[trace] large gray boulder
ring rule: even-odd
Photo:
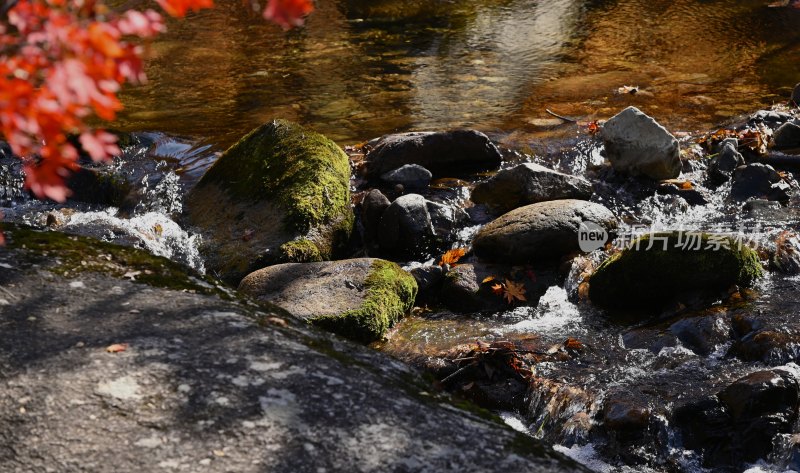
[[[682,168],[679,145],[677,139],[653,119],[635,107],[628,107],[607,121],[604,125],[602,131],[606,155],[616,171],[635,176],[642,175],[657,180],[671,179],[679,176]]]
[[[602,230],[606,235],[606,240],[617,227],[617,220],[611,211],[602,205],[580,200],[566,199],[528,205],[511,211],[488,224],[478,232],[473,241],[473,248],[477,256],[488,261],[518,264],[556,261],[566,255],[580,251],[579,236],[582,225],[586,228]],[[598,242],[598,248],[605,242]]]
[[[354,218],[350,200],[350,168],[348,156],[331,140],[291,122],[276,120],[258,127],[222,154],[186,198],[186,208],[190,222],[203,234],[202,250],[208,269],[234,286],[247,274],[266,265],[288,262],[305,262],[332,259],[349,240]]]
[[[493,211],[499,214],[507,212],[521,206],[545,201],[563,199],[577,199],[586,200],[590,198],[593,192],[591,183],[585,179],[555,171],[534,163],[526,163],[499,172],[484,182],[477,185],[472,192],[470,197],[473,202],[486,205]]]
[[[367,153],[365,162],[368,177],[377,177],[408,164],[417,164],[431,171],[436,176],[456,172],[491,169],[500,166],[502,157],[498,149],[485,134],[474,130],[458,130],[443,132],[415,132],[387,135],[369,143],[371,150]]]
[[[159,472],[182,471],[219,473],[428,471],[445,472],[553,472],[588,471],[534,439],[514,431],[484,410],[466,411],[441,397],[419,372],[379,352],[365,348],[316,329],[280,311],[210,294],[216,288],[191,275],[163,274],[164,268],[178,266],[130,249],[121,249],[132,258],[120,259],[112,244],[48,233],[35,238],[4,225],[9,244],[0,253],[0,299],[12,298],[13,304],[0,304],[0,446],[0,470],[7,473],[40,472]],[[66,278],[59,269],[77,258],[78,263]],[[123,352],[107,352],[107,346],[127,343]],[[56,242],[60,258],[44,256]],[[142,266],[147,258],[154,261],[150,267]],[[136,277],[125,273],[142,270]]]
[[[239,291],[256,299],[274,304],[286,310],[295,316],[356,341],[367,343],[377,340],[413,306],[417,290],[417,284],[414,278],[394,263],[378,259],[361,258],[330,262],[302,263],[290,263],[272,266],[257,271],[245,277],[239,286]]]

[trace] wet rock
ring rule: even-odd
[[[720,147],[717,155],[710,160],[708,168],[708,175],[709,179],[713,184],[718,185],[728,181],[732,178],[734,172],[738,167],[746,164],[744,157],[738,152],[737,145],[732,142],[725,140]]]
[[[411,270],[409,272],[417,282],[418,290],[417,300],[430,298],[432,294],[437,293],[445,274],[445,270],[442,266],[436,265],[430,265],[428,266],[418,267]]]
[[[382,250],[395,255],[413,257],[425,256],[434,242],[435,234],[432,221],[424,197],[417,194],[407,194],[398,198],[383,212],[378,229],[378,240]]]
[[[394,263],[378,259],[363,258],[330,262],[306,263],[291,263],[272,266],[257,271],[245,277],[239,286],[239,291],[260,300],[274,304],[286,310],[295,316],[356,341],[367,343],[380,339],[386,331],[412,307],[417,293],[417,284],[414,278]]]
[[[751,129],[759,125],[763,125],[771,129],[775,129],[782,124],[793,119],[793,115],[788,113],[771,110],[760,110],[750,116],[747,124]]]
[[[772,148],[778,150],[795,149],[800,147],[800,120],[793,120],[782,125],[774,132],[772,143]]]
[[[256,472],[495,471],[499,465],[508,473],[589,471],[536,440],[518,433],[481,410],[458,408],[443,398],[424,395],[434,390],[422,373],[375,350],[364,348],[310,326],[273,307],[254,307],[234,298],[224,299],[191,282],[195,276],[170,273],[161,281],[173,286],[152,286],[143,273],[134,281],[124,273],[145,268],[116,259],[108,274],[88,271],[65,278],[52,272],[69,252],[90,261],[114,246],[95,242],[75,248],[81,240],[62,239],[58,258],[45,256],[54,247],[17,243],[16,231],[3,224],[10,244],[2,250],[13,261],[38,260],[42,264],[0,270],[0,286],[13,289],[16,303],[0,307],[2,375],[0,390],[1,471],[26,471],[159,471]],[[153,261],[151,281],[159,281],[166,267],[180,267],[140,251],[122,249],[135,254],[130,263],[141,264],[143,256]],[[125,352],[107,353],[105,347],[123,342],[129,345]],[[404,454],[396,455],[400,441]]]
[[[773,214],[782,209],[782,205],[779,202],[771,201],[764,199],[754,199],[746,201],[742,208],[744,213],[751,217],[765,217]]]
[[[602,130],[606,156],[616,171],[636,176],[643,175],[656,180],[675,178],[680,175],[682,167],[678,140],[652,118],[643,113],[635,107],[629,107],[607,121]]]
[[[774,201],[784,201],[789,200],[788,190],[788,185],[782,185],[783,181],[779,173],[771,166],[759,163],[754,163],[747,165],[737,167],[734,173],[731,191],[731,198],[737,201],[744,201],[753,198],[763,198]]]
[[[364,240],[369,244],[377,242],[380,220],[384,212],[389,206],[391,202],[379,189],[371,189],[365,196],[361,205],[361,219],[364,230]]]
[[[738,380],[716,395],[678,407],[674,412],[673,421],[683,432],[684,447],[703,452],[703,465],[710,468],[736,469],[767,457],[772,450],[775,435],[790,433],[798,415],[798,381],[794,373],[781,369],[755,372]]]
[[[639,349],[646,349],[657,355],[663,348],[674,347],[679,343],[677,337],[671,333],[663,333],[659,331],[650,329],[640,329],[642,328],[629,331],[622,334],[622,340],[625,348],[630,350]]]
[[[10,145],[7,142],[0,140],[0,159],[5,159],[14,157],[14,155]]]
[[[592,186],[590,182],[583,178],[558,172],[534,163],[525,163],[512,168],[500,171],[485,182],[478,184],[472,192],[470,198],[474,203],[485,204],[496,213],[501,214],[525,205],[546,201],[564,199],[575,199],[588,200],[592,194]]]
[[[762,274],[760,263],[755,251],[727,236],[694,232],[672,232],[646,235],[636,240],[626,249],[614,255],[601,264],[589,279],[589,297],[595,305],[605,308],[655,308],[691,291],[703,290],[714,291],[724,290],[734,284],[749,286]]]
[[[703,356],[707,356],[712,353],[717,346],[729,340],[731,329],[730,325],[726,318],[719,316],[700,316],[686,318],[672,324],[668,330],[677,337],[683,345],[699,355]]]
[[[456,232],[470,220],[470,216],[466,211],[459,207],[454,205],[443,204],[431,201],[426,201],[426,206],[429,213],[438,243],[445,244],[453,241]]]
[[[318,261],[332,258],[348,241],[352,230],[354,217],[350,204],[350,168],[348,156],[332,140],[287,121],[275,120],[255,129],[226,151],[206,173],[187,196],[186,205],[190,222],[201,230],[204,238],[202,248],[209,270],[228,282],[235,284],[248,273],[265,266],[276,263]]]
[[[773,366],[780,365],[800,360],[800,335],[770,328],[765,328],[745,335],[731,347],[729,354],[745,361],[757,361]]]
[[[780,234],[776,240],[776,250],[771,260],[772,266],[779,271],[786,274],[800,274],[800,236],[793,232],[785,231]]]
[[[656,190],[657,194],[662,195],[672,195],[680,197],[685,200],[688,204],[693,206],[702,205],[707,205],[709,202],[709,198],[701,191],[694,188],[684,189],[672,183],[661,183]]]
[[[121,207],[133,188],[125,178],[107,167],[92,167],[84,166],[70,175],[66,183],[72,192],[70,199],[77,201],[106,206]]]
[[[432,178],[432,173],[420,165],[414,164],[407,164],[381,175],[382,180],[390,184],[400,184],[406,189],[423,189],[428,187]]]
[[[605,402],[602,413],[603,424],[608,429],[622,433],[639,432],[647,428],[649,423],[650,411],[648,407],[641,405],[638,402],[620,397],[613,397]]]
[[[502,159],[500,152],[485,134],[472,130],[457,130],[445,132],[416,132],[387,135],[369,143],[371,150],[365,155],[367,176],[379,176],[408,164],[417,164],[431,171],[435,177],[450,173],[491,169],[499,166]]]
[[[595,248],[601,247],[617,227],[617,221],[612,212],[602,205],[580,200],[567,199],[527,205],[507,213],[483,227],[473,239],[473,248],[477,256],[488,261],[518,264],[556,261],[566,255],[581,251],[579,236],[582,224],[605,232],[605,238],[600,237],[603,241],[598,241]]]
[[[793,90],[791,97],[791,101],[796,105],[800,106],[800,83],[798,84],[797,84]]]
[[[465,313],[482,312],[495,312],[508,309],[510,305],[501,295],[493,293],[491,286],[508,278],[524,286],[526,301],[515,301],[516,304],[537,305],[540,297],[545,293],[548,287],[556,282],[555,274],[551,271],[520,271],[519,277],[512,277],[513,268],[506,265],[475,263],[468,263],[455,266],[445,276],[439,296],[441,302],[449,309],[455,312]],[[492,281],[482,282],[490,277],[497,278]]]

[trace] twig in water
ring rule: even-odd
[[[546,112],[551,115],[559,119],[569,122],[573,123],[577,123],[578,120],[566,117],[558,114],[548,109],[545,109]]]

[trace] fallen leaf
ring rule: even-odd
[[[570,337],[564,343],[564,347],[567,349],[581,350],[584,346],[583,343],[576,339]]]
[[[490,287],[495,295],[502,296],[504,292],[504,289],[502,284],[498,283]]]
[[[129,345],[126,343],[120,343],[116,344],[113,344],[107,347],[106,350],[109,353],[117,353],[121,352],[126,351]]]
[[[617,94],[623,95],[626,94],[634,95],[639,92],[639,87],[637,86],[626,86],[628,85],[620,87],[617,89]]]
[[[497,279],[496,277],[492,275],[493,276],[488,276],[481,281],[481,284],[484,284],[492,281]]]
[[[514,282],[507,279],[505,281],[505,289],[504,296],[508,303],[510,304],[514,302],[514,300],[523,301],[527,300],[524,295],[526,291],[523,284]]]
[[[277,317],[266,317],[264,320],[265,322],[282,327],[287,327],[288,325],[287,321],[281,318]]]
[[[459,261],[466,253],[466,248],[456,248],[448,251],[443,255],[439,264],[441,266],[446,264],[453,265]]]
[[[594,135],[598,133],[600,129],[599,125],[597,120],[595,120],[591,122],[586,126],[588,134]]]

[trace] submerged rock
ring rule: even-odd
[[[592,194],[592,186],[590,182],[583,178],[558,172],[534,163],[525,163],[509,169],[502,170],[484,182],[478,184],[472,192],[470,198],[473,202],[486,205],[495,212],[501,214],[525,205],[546,201],[562,199],[575,199],[588,200]]]
[[[243,278],[238,290],[259,300],[272,303],[286,310],[295,316],[356,341],[367,343],[377,340],[412,307],[417,293],[417,284],[414,278],[394,263],[378,259],[363,258],[341,261],[309,263],[290,263],[272,266],[257,271]]]
[[[731,237],[697,232],[672,232],[646,235],[636,240],[626,249],[614,255],[599,266],[589,279],[589,296],[592,302],[601,308],[655,308],[689,291],[714,291],[726,289],[732,285],[749,286],[763,273],[756,252]]]
[[[208,269],[227,281],[235,284],[248,273],[265,266],[283,262],[303,262],[330,259],[349,238],[353,224],[349,187],[350,169],[348,157],[332,140],[287,121],[275,120],[255,129],[226,151],[206,173],[186,198],[189,221],[203,232],[204,244],[201,250],[206,258]]]
[[[607,121],[603,127],[602,134],[605,146],[605,153],[615,170],[625,174],[646,176],[656,180],[671,179],[679,176],[682,168],[679,145],[677,139],[653,119],[635,107],[629,107]]]
[[[782,125],[776,130],[773,136],[772,147],[777,150],[793,149],[800,148],[800,120],[793,120]]]
[[[699,355],[704,356],[708,356],[719,345],[730,340],[731,327],[726,318],[721,316],[710,315],[704,316],[688,317],[672,324],[668,330],[677,337],[683,345]]]
[[[432,177],[432,173],[422,166],[415,164],[407,164],[381,175],[381,180],[391,184],[400,184],[406,189],[423,189],[429,186]]]
[[[564,256],[581,251],[579,236],[582,228],[590,227],[604,233],[603,241],[597,241],[594,249],[602,247],[609,239],[610,235],[617,227],[617,220],[611,211],[602,205],[581,200],[565,199],[528,205],[511,211],[486,225],[478,232],[473,241],[473,248],[477,256],[488,261],[516,264],[557,261]]]
[[[790,196],[789,194],[790,188],[782,179],[779,173],[771,166],[760,163],[755,163],[737,167],[733,176],[733,181],[731,189],[731,198],[737,201],[744,201],[753,198],[763,198],[774,201],[784,201],[789,200]]]
[[[369,143],[372,148],[366,155],[367,176],[379,176],[408,164],[417,164],[431,171],[435,177],[450,173],[491,169],[499,166],[502,159],[500,152],[484,133],[472,130],[457,130],[445,132],[416,132],[387,135]]]

